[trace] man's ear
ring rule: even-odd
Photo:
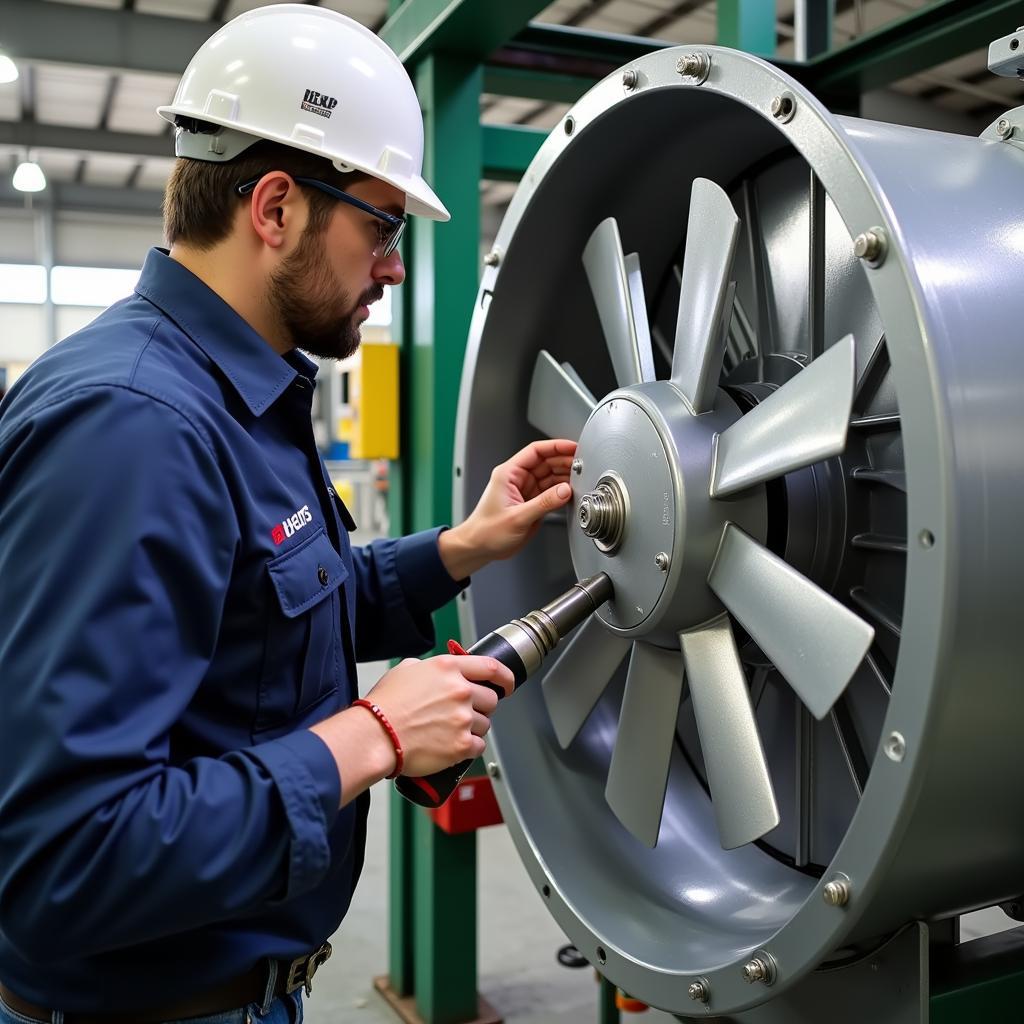
[[[251,192],[250,218],[253,229],[263,242],[272,248],[280,248],[294,231],[293,221],[301,217],[302,201],[300,190],[292,178],[283,171],[273,171],[263,176]]]

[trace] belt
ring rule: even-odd
[[[64,1024],[158,1024],[162,1022],[208,1016],[245,1007],[252,1003],[261,1004],[265,998],[269,977],[266,963],[207,992],[160,1007],[121,1013],[64,1013]],[[325,943],[315,951],[290,961],[278,961],[272,996],[279,997],[303,989],[310,995],[314,974],[330,958],[332,951],[330,943]],[[11,1009],[25,1017],[48,1024],[52,1019],[53,1009],[39,1006],[23,998],[0,981],[0,997]]]

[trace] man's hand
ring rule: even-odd
[[[475,509],[463,523],[441,534],[439,544],[441,559],[453,579],[462,580],[493,560],[506,559],[519,552],[536,533],[544,516],[564,506],[572,496],[569,480],[576,442],[562,439],[533,442],[493,470],[488,484]]]
[[[381,678],[366,697],[378,705],[394,729],[404,750],[404,775],[425,776],[467,759],[480,756],[498,699],[496,693],[482,683],[493,683],[509,694],[515,686],[512,671],[491,657],[442,655],[423,660],[405,659]],[[396,757],[392,743],[382,726],[364,707],[343,710],[311,727],[332,753],[341,779],[341,807],[394,770]]]

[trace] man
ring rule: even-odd
[[[454,597],[472,572],[523,547],[545,514],[567,501],[572,442],[536,442],[497,469],[472,516],[458,526],[353,550],[346,535],[353,522],[330,486],[314,444],[310,412],[316,366],[297,350],[332,359],[354,352],[370,303],[405,276],[395,244],[407,211],[444,220],[448,214],[420,175],[422,128],[416,96],[398,60],[373,34],[330,10],[286,5],[253,11],[222,28],[194,57],[165,116],[178,123],[177,164],[166,192],[165,220],[170,250],[150,252],[135,293],[42,357],[11,389],[0,414],[0,993],[0,1021],[276,1021],[301,1019],[300,990],[330,952],[324,944],[346,912],[362,862],[368,787],[398,771],[420,776],[481,753],[497,697],[481,683],[510,684],[510,672],[490,658],[404,660],[372,689],[373,708],[354,706],[356,661],[422,653],[434,642],[430,612]]]

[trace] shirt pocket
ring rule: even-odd
[[[349,575],[341,557],[331,544],[324,530],[320,528],[300,544],[266,563],[271,592],[269,603],[255,727],[257,733],[285,725],[298,725],[303,713],[338,687],[340,673],[340,635],[341,621],[339,589]]]

